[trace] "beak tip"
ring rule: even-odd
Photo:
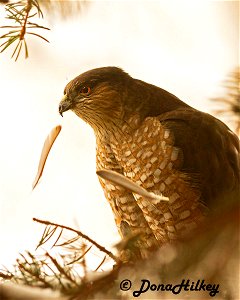
[[[59,106],[58,110],[60,115],[62,116],[60,117],[63,117],[63,113],[68,110],[71,109],[72,105],[72,103],[68,100],[66,96],[65,96],[60,103]]]

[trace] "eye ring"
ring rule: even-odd
[[[89,95],[91,91],[91,88],[86,86],[83,86],[80,91],[81,94],[85,95]]]

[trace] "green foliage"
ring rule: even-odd
[[[25,51],[25,58],[27,58],[29,54],[28,53],[28,49],[26,41],[26,35],[33,35],[38,37],[42,39],[47,42],[49,41],[41,35],[37,33],[32,31],[33,30],[40,29],[49,30],[49,28],[40,25],[36,23],[32,22],[32,19],[37,16],[39,18],[43,18],[43,13],[41,9],[37,0],[22,0],[17,2],[11,3],[5,5],[6,19],[13,23],[13,25],[1,26],[0,28],[6,28],[10,31],[0,37],[2,39],[5,41],[0,45],[1,53],[7,49],[11,45],[15,44],[14,50],[12,54],[12,58],[16,57],[15,58],[15,62],[17,60],[23,47]]]
[[[235,201],[212,215],[210,219],[191,236],[178,243],[167,244],[154,251],[149,252],[145,259],[140,258],[123,263],[110,252],[87,236],[76,229],[46,221],[35,219],[33,220],[45,225],[45,229],[35,252],[27,251],[17,259],[13,271],[6,269],[0,271],[0,282],[10,281],[18,284],[14,286],[23,286],[47,288],[58,293],[65,299],[71,300],[96,299],[132,299],[133,291],[139,289],[142,278],[150,279],[157,283],[164,283],[178,284],[184,279],[196,282],[203,279],[207,282],[218,285],[221,294],[219,299],[230,300],[239,299],[238,292],[239,232],[239,201]],[[197,294],[190,291],[181,293],[181,299],[189,298],[189,293],[198,299],[204,299],[209,298],[206,290],[199,290]],[[120,283],[128,278],[133,284],[131,291],[127,292],[120,289]],[[89,268],[88,256],[95,251],[97,258],[96,268]],[[170,296],[169,292],[153,294],[152,290],[144,296],[152,295],[156,299],[160,298],[169,299],[164,296]],[[130,250],[132,240],[121,242],[120,252]],[[7,299],[8,294],[2,289],[0,283],[0,298]],[[63,236],[64,232],[69,234],[67,238]]]
[[[10,280],[16,283],[35,287],[50,288],[53,290],[58,290],[64,294],[74,293],[75,290],[79,290],[84,283],[86,275],[90,271],[87,261],[89,260],[88,255],[93,255],[97,253],[98,261],[95,268],[95,272],[106,262],[113,264],[113,254],[95,242],[93,244],[89,242],[90,238],[78,231],[69,227],[45,221],[34,219],[34,220],[43,224],[46,226],[34,253],[27,251],[17,259],[13,271],[6,268],[0,270],[0,277],[3,281]],[[62,234],[67,232],[68,234],[68,239]],[[105,254],[100,255],[99,250]],[[44,250],[45,246],[49,250]]]

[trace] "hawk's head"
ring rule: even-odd
[[[61,114],[70,109],[82,119],[91,125],[94,129],[109,128],[113,125],[118,126],[128,119],[133,114],[138,114],[141,120],[148,116],[155,116],[160,114],[177,108],[180,106],[188,106],[175,96],[164,90],[155,86],[133,78],[121,69],[116,67],[104,67],[88,71],[80,75],[68,83],[64,91],[64,96],[59,105],[59,113]]]
[[[59,105],[59,112],[62,116],[62,113],[70,109],[71,110],[82,119],[91,125],[94,129],[104,127],[111,123],[115,124],[121,121],[124,117],[124,108],[123,110],[124,100],[129,92],[129,87],[134,79],[129,76],[129,75],[119,68],[115,67],[102,67],[104,68],[99,68],[88,71],[78,76],[67,84],[64,90],[64,96]]]

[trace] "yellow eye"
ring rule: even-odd
[[[91,88],[89,87],[85,87],[85,86],[81,88],[80,93],[86,95],[90,94],[91,90]]]

